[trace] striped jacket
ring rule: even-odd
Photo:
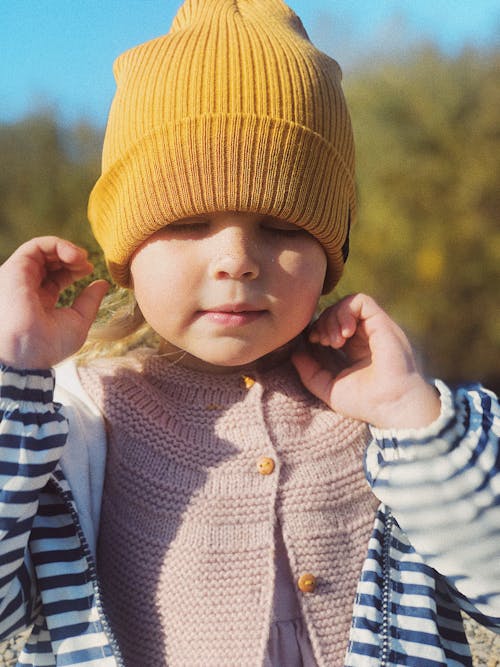
[[[453,395],[444,384],[437,382],[443,405],[441,416],[427,429],[394,432],[372,429],[373,437],[366,451],[366,476],[381,501],[357,590],[346,666],[419,666],[472,665],[460,615],[460,608],[490,628],[500,628],[500,416],[497,398],[477,385],[458,389]],[[18,372],[3,368],[0,373],[0,641],[32,625],[31,634],[17,665],[114,666],[123,664],[103,611],[95,569],[95,546],[104,463],[104,432],[100,418],[78,383],[75,371],[67,366],[65,382],[73,388],[70,394],[61,389],[55,401],[53,371]]]

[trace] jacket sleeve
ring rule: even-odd
[[[6,638],[31,624],[38,610],[39,600],[28,548],[28,544],[39,501],[39,494],[46,484],[60,457],[68,432],[67,421],[60,406],[53,402],[54,374],[52,370],[28,371],[18,371],[0,365],[0,601],[0,639]]]
[[[435,381],[441,395],[442,409],[440,417],[427,428],[412,430],[381,430],[372,428],[373,439],[368,447],[365,462],[367,477],[375,493],[392,511],[399,524],[420,556],[447,581],[450,591],[461,608],[485,625],[498,631],[500,627],[500,411],[498,397],[479,385],[464,386],[453,392],[442,382]]]

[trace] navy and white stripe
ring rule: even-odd
[[[382,505],[377,514],[374,533],[369,543],[368,555],[363,568],[357,594],[351,631],[349,651],[346,662],[349,666],[370,666],[418,665],[424,667],[473,666],[459,609],[451,597],[446,583],[415,551],[386,506]]]
[[[111,667],[120,664],[118,653],[114,650],[101,613],[94,564],[79,524],[71,492],[58,465],[68,433],[68,424],[62,408],[53,402],[54,374],[49,371],[35,371],[28,374],[2,369],[0,389],[0,531],[0,639],[4,639],[33,624],[32,634],[18,660],[18,666],[51,665],[65,665],[93,667]]]
[[[478,385],[461,387],[453,396],[446,386],[437,382],[445,408],[441,416],[424,438],[416,441],[414,431],[396,432],[372,430],[377,439],[368,448],[366,460],[367,475],[376,495],[394,512],[400,526],[410,538],[412,545],[426,564],[440,573],[455,590],[457,603],[484,624],[494,628],[500,627],[500,415],[498,398]]]
[[[419,666],[471,666],[472,662],[462,626],[460,607],[490,627],[500,627],[499,467],[499,407],[494,396],[478,386],[460,389],[453,396],[444,385],[437,383],[445,404],[441,417],[430,428],[422,431],[373,431],[374,439],[366,451],[366,474],[382,504],[378,510],[357,592],[346,666],[374,667]],[[101,667],[121,665],[120,656],[102,610],[94,563],[68,483],[58,463],[68,430],[65,410],[53,401],[54,374],[47,372],[18,373],[5,368],[0,374],[0,481],[0,638],[5,638],[34,623],[33,629],[18,664],[24,667],[39,665]]]

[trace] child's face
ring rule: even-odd
[[[184,220],[168,225],[150,237],[133,255],[131,267],[135,296],[145,318],[155,331],[172,346],[187,353],[185,362],[202,368],[206,363],[224,368],[249,364],[289,342],[307,326],[313,315],[322,289],[326,271],[326,258],[320,243],[307,232],[291,224],[255,214],[219,213]]]

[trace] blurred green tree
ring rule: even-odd
[[[54,234],[65,237],[88,248],[92,253],[98,249],[86,221],[86,209],[89,192],[99,173],[101,133],[84,122],[68,128],[59,122],[55,113],[50,110],[42,110],[14,123],[0,125],[0,151],[3,167],[0,173],[0,261],[4,261],[19,244],[34,236],[45,234]]]
[[[432,47],[426,47],[398,62],[380,63],[349,78],[347,93],[355,128],[359,193],[359,216],[352,240],[352,256],[340,287],[343,293],[362,290],[372,294],[401,322],[419,348],[425,351],[427,372],[455,381],[479,378],[498,387],[500,382],[500,310],[499,306],[500,242],[499,212],[500,208],[500,129],[498,118],[500,103],[500,52],[484,53],[468,50],[454,58],[445,57]]]
[[[96,267],[94,274],[66,291],[62,298],[63,304],[71,300],[77,290],[98,276],[108,277],[101,253],[88,225],[86,212],[89,193],[99,174],[102,133],[86,122],[81,122],[69,127],[61,123],[52,109],[39,110],[14,123],[0,125],[0,152],[3,162],[3,168],[0,172],[0,264],[22,243],[35,236],[53,234],[66,238],[86,248]]]

